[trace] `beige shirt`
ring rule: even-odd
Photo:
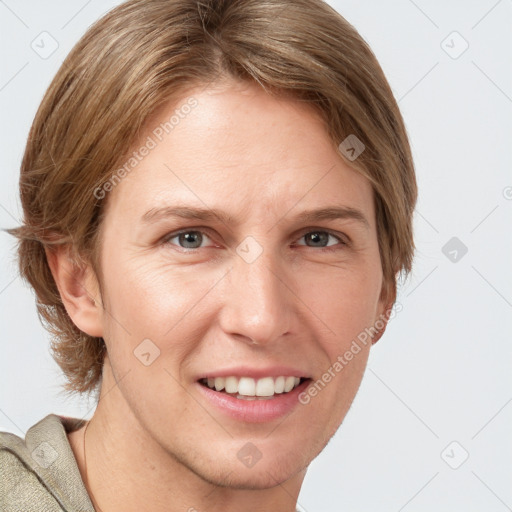
[[[50,414],[31,427],[27,432],[24,440],[15,434],[0,431],[0,512],[94,512],[94,508],[82,480],[78,466],[67,437],[67,433],[78,429],[84,424],[83,420]]]

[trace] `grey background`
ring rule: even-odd
[[[360,391],[340,430],[310,467],[298,503],[306,511],[435,511],[452,510],[499,512],[512,509],[512,371],[511,309],[512,305],[512,238],[510,231],[512,216],[511,130],[512,124],[512,4],[511,0],[451,1],[402,0],[378,2],[331,0],[331,4],[354,25],[373,48],[394,90],[408,127],[417,168],[420,195],[415,220],[417,251],[413,276],[399,292],[400,313],[391,322],[383,339],[374,347]],[[29,127],[44,92],[67,53],[91,23],[119,1],[48,0],[44,2],[0,0],[0,228],[16,226],[20,213],[17,196],[18,171]],[[66,399],[59,389],[63,378],[48,352],[48,336],[38,322],[32,292],[20,281],[13,258],[13,242],[7,234],[0,233],[0,376],[0,429],[23,435],[28,427],[50,412],[90,418],[93,406],[84,399]],[[39,55],[56,44],[58,48],[50,55]]]

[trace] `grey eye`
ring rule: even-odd
[[[328,232],[324,231],[312,231],[300,237],[306,241],[307,243],[298,245],[306,245],[310,247],[326,247],[330,245],[334,245],[342,241],[337,237]],[[329,243],[329,236],[335,242]]]
[[[183,248],[191,249],[195,249],[200,247],[205,237],[200,231],[184,231],[175,235],[167,239],[168,243],[173,243],[174,245],[178,245]],[[175,239],[179,240],[177,244],[171,241]]]
[[[325,232],[313,232],[305,235],[306,245],[309,240],[311,242],[312,246],[319,246],[323,247],[326,246],[329,238],[329,234]]]

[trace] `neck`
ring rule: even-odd
[[[119,387],[116,383],[106,357],[98,406],[86,429],[70,434],[70,442],[75,454],[87,490],[98,512],[133,512],[150,509],[154,512],[194,512],[205,510],[212,512],[259,512],[271,510],[283,512],[294,512],[301,485],[307,469],[301,471],[288,480],[266,489],[231,488],[228,481],[225,485],[207,481],[180,461],[176,455],[163,448],[140,423],[125,400]]]

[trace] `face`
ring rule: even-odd
[[[192,90],[177,104],[161,109],[150,121],[137,149],[145,143],[151,149],[137,153],[138,163],[110,193],[101,235],[102,299],[106,312],[101,319],[108,359],[128,411],[162,450],[208,481],[243,488],[265,488],[287,480],[309,464],[339,427],[359,387],[371,343],[363,344],[349,362],[344,356],[360,333],[374,324],[386,308],[379,300],[382,281],[372,190],[368,180],[344,164],[319,117],[307,106],[290,100],[275,99],[253,85],[230,84],[204,90]],[[168,135],[161,127],[178,109],[180,113]],[[332,366],[341,357],[344,361],[341,370]],[[316,394],[309,392],[320,378]]]

